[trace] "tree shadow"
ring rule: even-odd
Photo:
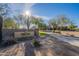
[[[24,44],[25,50],[25,56],[35,56],[34,49],[34,47],[30,44],[32,43],[26,43]]]
[[[51,38],[55,38],[52,40],[57,43],[56,44],[61,46],[62,48],[63,54],[60,56],[64,55],[62,56],[79,56],[79,47],[72,45],[70,43],[58,40],[57,38],[49,35]],[[57,54],[58,56],[60,55],[58,54]],[[62,53],[62,52],[61,51],[61,53]]]

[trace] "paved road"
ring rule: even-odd
[[[79,37],[76,37],[66,36],[59,34],[49,32],[45,32],[51,36],[56,37],[58,40],[70,43],[72,45],[79,47]]]

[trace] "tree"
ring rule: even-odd
[[[50,21],[49,19],[49,25],[52,29],[53,27],[54,32],[57,28],[57,21],[55,19],[51,19]]]
[[[0,16],[0,44],[2,41],[2,24],[3,20],[2,16]]]
[[[0,4],[0,44],[2,41],[2,27],[3,25],[2,26],[3,22],[3,16],[6,16],[8,13],[8,4]]]
[[[22,25],[25,26],[23,25],[27,26],[27,30],[29,30],[31,23],[31,17],[29,17],[25,15],[17,15],[19,16],[14,16],[14,17],[16,20],[18,25]]]
[[[0,4],[0,15],[4,16],[8,15],[10,11],[9,4],[5,3],[1,3],[3,4]]]
[[[77,27],[74,23],[70,22],[72,23],[67,27],[71,30],[75,30],[76,27],[77,29]]]
[[[26,17],[24,23],[26,25],[28,30],[30,29],[31,21],[31,17],[27,16],[26,15],[27,19]]]
[[[18,16],[14,16],[14,18],[18,27],[21,27],[19,26],[24,24],[24,16],[22,15],[16,15]]]
[[[32,17],[31,23],[37,25],[39,29],[46,29],[46,24],[44,22],[42,18],[40,18]]]
[[[17,28],[17,25],[15,21],[11,18],[8,18],[4,20],[3,23],[3,28],[8,29],[13,29]]]
[[[70,20],[68,19],[69,18],[63,15],[60,15],[55,18],[50,20],[49,23],[50,24],[52,25],[53,29],[59,29],[57,30],[61,29],[59,30],[64,30],[64,27],[66,27],[70,24]]]
[[[68,19],[69,18],[63,15],[60,15],[56,18],[58,19],[58,23],[60,27],[61,30],[63,30],[63,26],[64,27],[70,24],[70,20]]]

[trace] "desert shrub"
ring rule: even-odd
[[[35,47],[39,47],[40,45],[40,43],[34,39],[33,38],[32,43]]]

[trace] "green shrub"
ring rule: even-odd
[[[46,33],[44,32],[39,32],[39,35],[43,37],[44,36],[46,36]]]
[[[40,45],[40,43],[34,39],[33,38],[32,43],[35,47],[39,47]]]

